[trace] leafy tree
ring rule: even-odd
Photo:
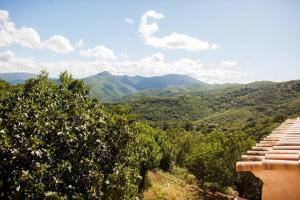
[[[141,176],[140,172],[142,168],[148,169],[157,166],[163,154],[160,147],[161,141],[154,129],[140,125],[131,126],[125,115],[110,114],[98,100],[89,98],[89,89],[79,80],[73,80],[70,74],[64,73],[60,75],[60,83],[56,84],[48,78],[47,74],[43,72],[36,78],[29,80],[15,92],[7,94],[0,102],[0,184],[0,197],[7,199],[132,199],[137,197]]]
[[[200,134],[194,135],[189,134],[183,135],[180,139],[181,147],[181,151],[178,155],[181,162],[179,163],[183,166],[188,168],[197,178],[202,184],[207,182],[214,183],[218,185],[220,189],[227,186],[232,186],[236,184],[237,174],[235,170],[235,164],[240,158],[241,154],[247,150],[250,146],[254,144],[254,141],[241,132],[237,132],[229,134],[226,134],[222,132],[213,132],[207,135]]]
[[[5,97],[7,92],[10,91],[11,87],[10,84],[5,81],[0,79],[0,99],[4,98]]]

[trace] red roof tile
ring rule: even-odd
[[[244,171],[267,170],[300,170],[300,118],[295,119],[289,119],[287,120],[277,128],[273,130],[271,134],[267,136],[261,141],[244,155],[242,157],[242,161],[236,162],[236,167],[237,171]]]

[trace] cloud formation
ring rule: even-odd
[[[91,49],[83,50],[80,51],[80,55],[87,57],[94,57],[101,60],[111,60],[116,59],[116,57],[113,50],[106,47],[102,45],[98,45],[100,46],[95,46],[95,47]]]
[[[75,50],[74,49],[67,38],[59,35],[55,35],[44,41],[41,40],[40,36],[36,30],[30,27],[25,27],[17,28],[14,22],[10,19],[9,14],[6,10],[0,10],[0,47],[7,47],[13,44],[18,44],[22,46],[27,48],[42,49],[47,49],[56,53],[69,53]]]
[[[47,70],[51,76],[57,76],[62,72],[66,70],[73,74],[77,78],[81,78],[99,73],[103,71],[108,71],[117,75],[128,75],[133,76],[137,75],[148,76],[158,76],[168,74],[179,74],[188,75],[203,81],[212,83],[239,82],[244,75],[246,74],[226,68],[239,64],[235,61],[224,61],[213,64],[204,64],[201,60],[185,58],[171,61],[166,60],[165,55],[160,52],[154,54],[140,59],[130,59],[128,55],[121,53],[118,59],[113,50],[103,45],[98,45],[92,48],[82,49],[78,52],[82,57],[74,60],[66,60],[40,63],[28,58],[19,58],[11,51],[0,52],[0,73],[21,71],[26,72],[38,73],[42,70]],[[23,47],[37,49],[46,49],[56,53],[69,53],[75,50],[68,39],[59,35],[54,35],[43,41],[38,32],[34,29],[30,27],[16,27],[14,22],[10,19],[8,11],[0,10],[0,47],[9,47],[10,45],[17,44]],[[209,43],[187,35],[174,32],[169,35],[159,37],[153,36],[159,29],[157,22],[148,23],[149,19],[158,20],[164,18],[163,14],[152,10],[146,12],[141,18],[139,30],[146,44],[155,47],[165,49],[181,49],[189,51],[196,51],[221,48],[218,44]],[[83,47],[85,44],[82,38],[76,43],[76,47]],[[128,18],[124,20],[128,23],[134,23],[132,19]],[[82,59],[83,56],[91,59]]]
[[[150,56],[137,60],[103,59],[103,56],[98,56],[98,58],[90,61],[78,60],[61,61],[44,63],[37,63],[30,59],[24,59],[16,57],[13,52],[9,51],[0,53],[0,73],[8,72],[25,71],[27,72],[38,73],[42,70],[47,70],[50,74],[50,76],[58,76],[60,72],[62,72],[66,70],[70,72],[77,78],[81,78],[99,73],[103,71],[108,71],[117,75],[128,75],[133,76],[137,75],[148,76],[156,76],[168,74],[181,74],[190,76],[206,82],[212,83],[241,82],[245,74],[237,71],[222,68],[221,64],[216,64],[213,68],[199,60],[184,58],[173,61],[166,61],[165,56],[161,53],[156,53]],[[20,66],[22,67],[20,71]]]
[[[0,72],[34,72],[34,73],[42,70],[42,67],[31,59],[25,58],[27,59],[16,57],[14,53],[11,51],[6,51],[1,53],[0,54]]]
[[[155,21],[151,23],[148,22],[149,19],[160,20],[158,19],[163,19],[165,16],[161,13],[159,13],[153,10],[149,10],[143,14],[140,20],[139,31],[145,43],[146,44],[155,47],[165,49],[180,49],[190,51],[197,51],[204,50],[221,48],[221,46],[213,43],[212,44],[208,42],[200,40],[200,39],[183,34],[174,32],[169,35],[161,37],[157,37],[152,35],[159,30],[159,26],[158,25]]]
[[[69,53],[73,51],[74,51],[74,49],[71,45],[68,39],[62,36],[58,35],[54,35],[44,42],[44,46],[48,49],[56,53]]]

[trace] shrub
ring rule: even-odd
[[[192,174],[188,174],[186,177],[186,182],[189,184],[196,184],[197,182],[197,181],[196,177]]]
[[[65,73],[61,74],[59,85],[49,80],[46,73],[41,73],[37,78],[28,80],[24,86],[0,100],[0,182],[0,199],[128,199],[137,197],[139,184],[141,180],[140,170],[144,163],[152,163],[146,165],[145,170],[156,167],[160,161],[162,153],[156,138],[151,135],[147,137],[147,131],[131,127],[125,115],[113,115],[106,111],[98,100],[89,98],[89,89],[79,80],[73,80],[69,74]],[[141,151],[146,144],[148,148]]]

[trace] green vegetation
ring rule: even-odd
[[[142,96],[126,98],[126,100],[118,104],[119,107],[123,106],[132,111],[135,117],[156,127],[166,131],[175,151],[174,155],[176,164],[187,169],[196,176],[200,185],[204,186],[206,185],[219,191],[225,191],[229,186],[239,191],[240,195],[252,199],[260,199],[261,182],[252,175],[245,173],[236,173],[235,168],[235,163],[246,150],[257,141],[258,141],[287,118],[292,118],[300,115],[300,81],[289,81],[280,83],[264,82],[260,82],[244,85],[234,85],[218,89],[206,91],[193,91],[182,93],[173,93],[173,95]]]
[[[176,87],[168,87],[177,84],[168,77],[162,82],[158,82],[157,89],[143,90],[151,86],[153,80],[144,80],[140,77],[113,76],[109,74],[101,74],[105,79],[76,80],[66,73],[61,74],[59,81],[50,80],[45,72],[36,77],[28,80],[24,84],[12,85],[0,80],[0,199],[135,199],[144,194],[145,199],[173,199],[187,197],[191,199],[206,199],[199,192],[213,194],[232,195],[234,191],[238,191],[240,195],[249,199],[260,199],[261,182],[249,173],[236,173],[235,164],[243,153],[287,118],[300,116],[300,81],[292,81],[279,83],[259,82],[243,85],[223,85]],[[113,95],[120,96],[134,93],[135,95],[125,97],[118,102],[102,104],[97,98],[92,98],[88,87],[84,81],[97,91],[93,96],[107,97],[106,100],[111,99]],[[181,76],[180,83],[190,81]],[[127,86],[122,89],[125,82]],[[120,90],[125,91],[120,95]]]
[[[214,130],[228,131],[241,130],[246,131],[249,135],[253,135],[256,140],[258,140],[269,131],[271,128],[289,117],[297,117],[300,113],[299,103],[300,99],[300,80],[280,83],[260,82],[244,85],[233,86],[231,87],[206,91],[198,91],[183,93],[175,93],[169,96],[133,97],[125,100],[127,101],[119,104],[128,106],[134,114],[138,115],[142,121],[145,121],[156,127],[159,127],[165,130],[176,127],[181,127],[187,130],[199,131],[203,133],[208,133]],[[263,123],[268,130],[262,130],[263,128],[254,131],[249,129]]]
[[[89,98],[89,89],[79,80],[74,80],[65,72],[60,77],[60,85],[48,79],[47,74],[43,73],[36,78],[28,80],[24,85],[10,88],[6,83],[1,82],[0,121],[0,193],[1,199],[135,199],[144,186],[145,177],[147,170],[162,166],[170,166],[166,158],[170,157],[168,147],[169,145],[164,132],[152,128],[144,124],[130,121],[126,115],[117,114],[104,108],[98,100]]]
[[[218,88],[224,88],[229,87],[234,85],[232,84],[226,84],[222,85],[216,84],[208,84],[200,81],[191,77],[185,75],[171,74],[160,76],[153,77],[133,76],[129,76],[125,75],[123,76],[113,75],[105,71],[98,74],[81,79],[90,87],[90,92],[92,96],[97,97],[106,102],[118,101],[122,98],[127,98],[132,95],[141,96],[145,96],[160,95],[167,96],[174,95],[174,93],[184,93],[192,91],[205,91]],[[24,83],[27,79],[36,77],[36,74],[28,73],[0,73],[0,79],[2,79],[13,85],[17,84]],[[59,81],[56,78],[51,78],[55,81]]]
[[[168,75],[154,77],[130,76],[121,76],[113,75],[108,72],[103,72],[96,75],[84,78],[84,82],[91,87],[91,94],[94,96],[99,98],[104,101],[108,101],[115,100],[121,97],[136,94],[148,95],[153,93],[160,89],[181,90],[188,90],[195,87],[206,89],[212,87],[211,85],[201,82],[195,79],[188,76],[172,74]]]
[[[0,80],[0,99],[3,99],[6,95],[9,90],[10,90],[11,86],[6,81]]]

